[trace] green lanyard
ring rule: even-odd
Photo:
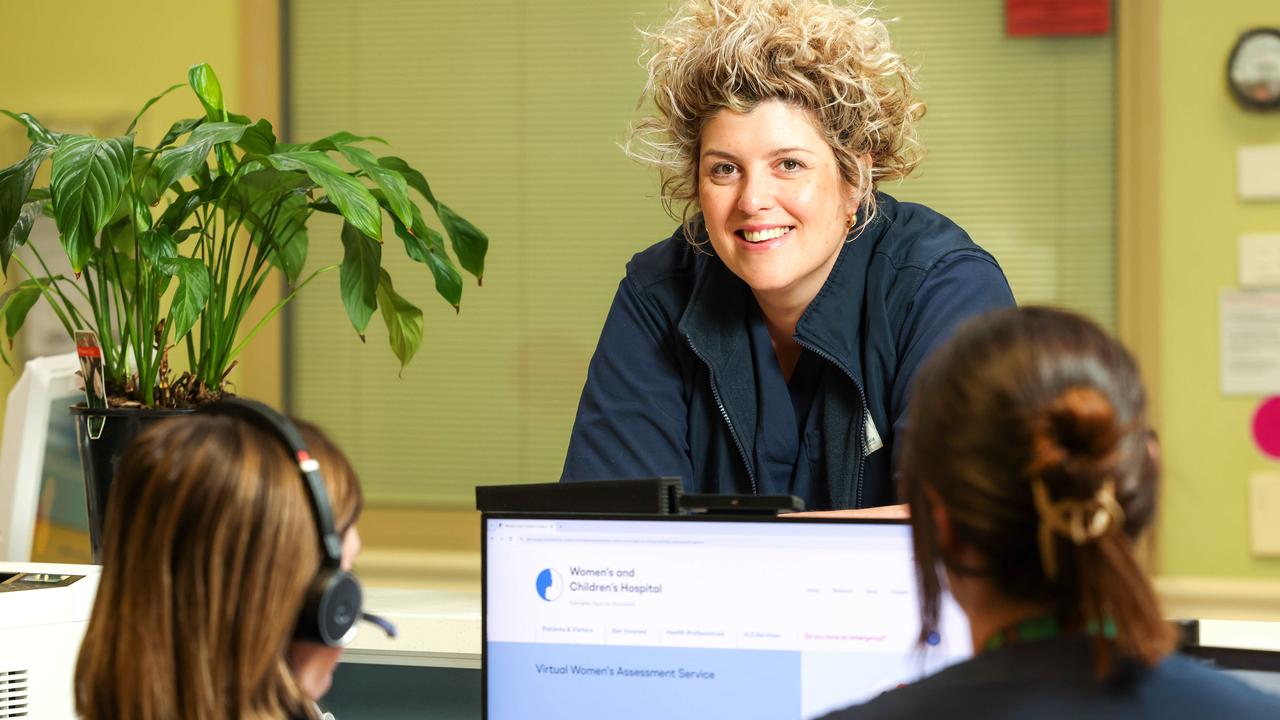
[[[1005,646],[1040,641],[1055,638],[1061,635],[1061,625],[1057,617],[1050,615],[1035,617],[1005,628],[991,637],[982,648],[983,652],[993,651]],[[1113,618],[1105,617],[1100,624],[1097,620],[1090,620],[1086,627],[1086,633],[1091,636],[1100,636],[1107,639],[1115,639],[1118,633]]]

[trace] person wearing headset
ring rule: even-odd
[[[1133,542],[1155,516],[1160,470],[1158,445],[1147,418],[1143,386],[1135,363],[1122,346],[1089,320],[1061,310],[1029,308],[993,312],[966,325],[924,365],[916,380],[901,463],[903,490],[909,502],[920,590],[923,644],[937,628],[941,588],[947,587],[968,617],[976,657],[861,705],[829,716],[827,720],[948,717],[998,720],[1077,718],[1280,718],[1280,700],[1172,651],[1175,633],[1162,618],[1155,593],[1134,556]]]
[[[678,475],[689,493],[796,495],[812,510],[867,508],[895,504],[892,463],[913,376],[922,359],[967,317],[1015,302],[999,264],[950,219],[922,205],[898,201],[878,189],[882,183],[908,177],[921,158],[916,126],[925,108],[914,95],[914,71],[892,45],[885,25],[865,7],[814,0],[688,0],[649,39],[647,98],[656,110],[635,128],[631,155],[660,168],[664,203],[683,222],[671,237],[633,256],[619,286],[588,369],[562,472],[562,482]]]
[[[100,585],[77,664],[75,682],[76,711],[86,720],[188,718],[320,718],[316,701],[327,691],[343,645],[349,641],[362,614],[360,585],[349,572],[361,543],[355,526],[363,501],[356,473],[342,453],[315,426],[286,419],[258,402],[228,399],[194,414],[157,423],[140,434],[121,457],[110,493],[105,521]]]

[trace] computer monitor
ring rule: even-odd
[[[29,360],[7,398],[2,441],[0,445],[0,560],[19,562],[91,562],[84,485],[73,420],[67,408],[84,399],[77,373],[79,365],[75,352]]]
[[[921,647],[917,585],[909,526],[902,522],[714,516],[624,517],[486,515],[483,519],[483,671],[485,716],[491,720],[689,717],[813,718],[865,700],[972,655],[968,625],[954,601],[944,598],[940,631]]]

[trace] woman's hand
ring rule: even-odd
[[[904,520],[910,517],[908,505],[903,504],[885,506],[859,509],[852,509],[788,513],[778,516],[785,518],[795,518],[799,517],[812,518],[838,518],[875,519],[885,519]]]

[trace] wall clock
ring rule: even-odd
[[[1236,42],[1229,57],[1227,73],[1229,86],[1233,95],[1240,104],[1249,109],[1268,111],[1280,110],[1280,28],[1255,28],[1242,33]]]

